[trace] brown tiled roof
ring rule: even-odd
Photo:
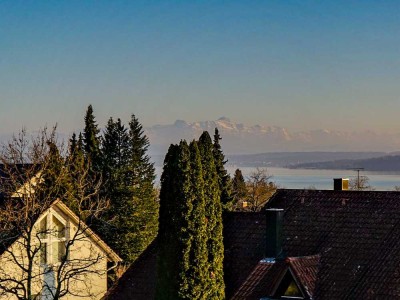
[[[288,263],[293,271],[295,277],[300,283],[302,288],[307,295],[312,298],[314,293],[316,280],[317,280],[317,276],[319,268],[320,259],[320,255],[312,255],[314,256],[295,257],[291,257],[287,258]]]
[[[284,260],[273,261],[261,260],[248,277],[242,284],[231,299],[234,300],[246,300],[259,299],[267,296],[272,298],[286,272],[290,269],[304,294],[309,298],[312,298],[319,264],[319,255],[315,255],[313,256],[287,258]]]

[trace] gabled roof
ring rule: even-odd
[[[288,257],[320,254],[320,267],[316,283],[314,295],[314,299],[341,299],[345,298],[356,299],[381,298],[391,299],[400,297],[400,192],[359,191],[329,191],[307,190],[279,190],[266,206],[273,208],[281,208],[285,209],[283,228],[283,251]]]
[[[284,260],[261,260],[242,284],[231,299],[239,300],[246,299],[260,299],[266,297],[274,297],[282,283],[282,281],[286,274],[293,278],[304,297],[308,299],[312,299],[316,281],[319,263],[319,255],[310,256],[287,258]]]
[[[107,256],[110,261],[121,262],[122,260],[106,243],[85,224],[83,222],[83,227],[82,229],[86,235],[96,243],[99,247]],[[61,201],[62,200],[57,199],[50,204],[48,208],[45,209],[41,215],[46,214],[51,207],[56,207],[59,209],[77,224],[79,221],[79,217]],[[2,239],[2,243],[0,245],[0,255],[17,240],[19,237],[17,234],[6,239]],[[1,235],[1,229],[0,231],[0,237]],[[37,217],[40,218],[40,216]]]
[[[82,229],[87,236],[91,239],[106,253],[109,260],[116,262],[121,262],[122,260],[99,236],[84,223],[81,221],[83,223],[83,227]],[[61,210],[71,219],[76,223],[79,223],[80,220],[78,216],[66,205],[59,199],[56,199],[51,206],[56,206]]]

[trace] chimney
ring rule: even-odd
[[[347,178],[335,178],[334,181],[334,189],[335,191],[339,191],[348,190],[349,188],[349,179]]]
[[[270,208],[272,209],[266,209],[266,258],[277,258],[281,256],[282,252],[282,228],[284,209]]]

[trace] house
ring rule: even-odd
[[[224,273],[227,299],[400,299],[400,192],[325,190],[294,190],[280,189],[272,198],[262,212],[231,212],[224,215],[224,244],[225,248]],[[157,246],[156,241],[148,248],[122,277],[116,286],[111,289],[107,295],[106,299],[153,299],[156,282],[156,270]]]
[[[55,293],[66,294],[62,299],[101,299],[107,291],[107,270],[111,267],[116,266],[121,260],[117,254],[89,228],[60,200],[56,200],[34,220],[33,231],[29,234],[23,231],[16,230],[14,235],[4,234],[6,224],[2,224],[3,233],[0,230],[0,299],[17,299],[16,294],[24,297],[28,293],[28,285],[36,299],[53,299]]]

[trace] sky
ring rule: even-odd
[[[173,123],[177,118],[188,121],[213,120],[225,116],[238,123],[282,126],[296,131],[326,128],[336,130],[373,130],[379,132],[400,133],[400,1],[109,1],[12,1],[2,0],[0,6],[0,134],[15,132],[25,126],[29,131],[57,123],[59,130],[68,134],[83,127],[83,116],[88,105],[92,103],[98,124],[102,127],[110,116],[127,121],[133,112],[145,126]]]

